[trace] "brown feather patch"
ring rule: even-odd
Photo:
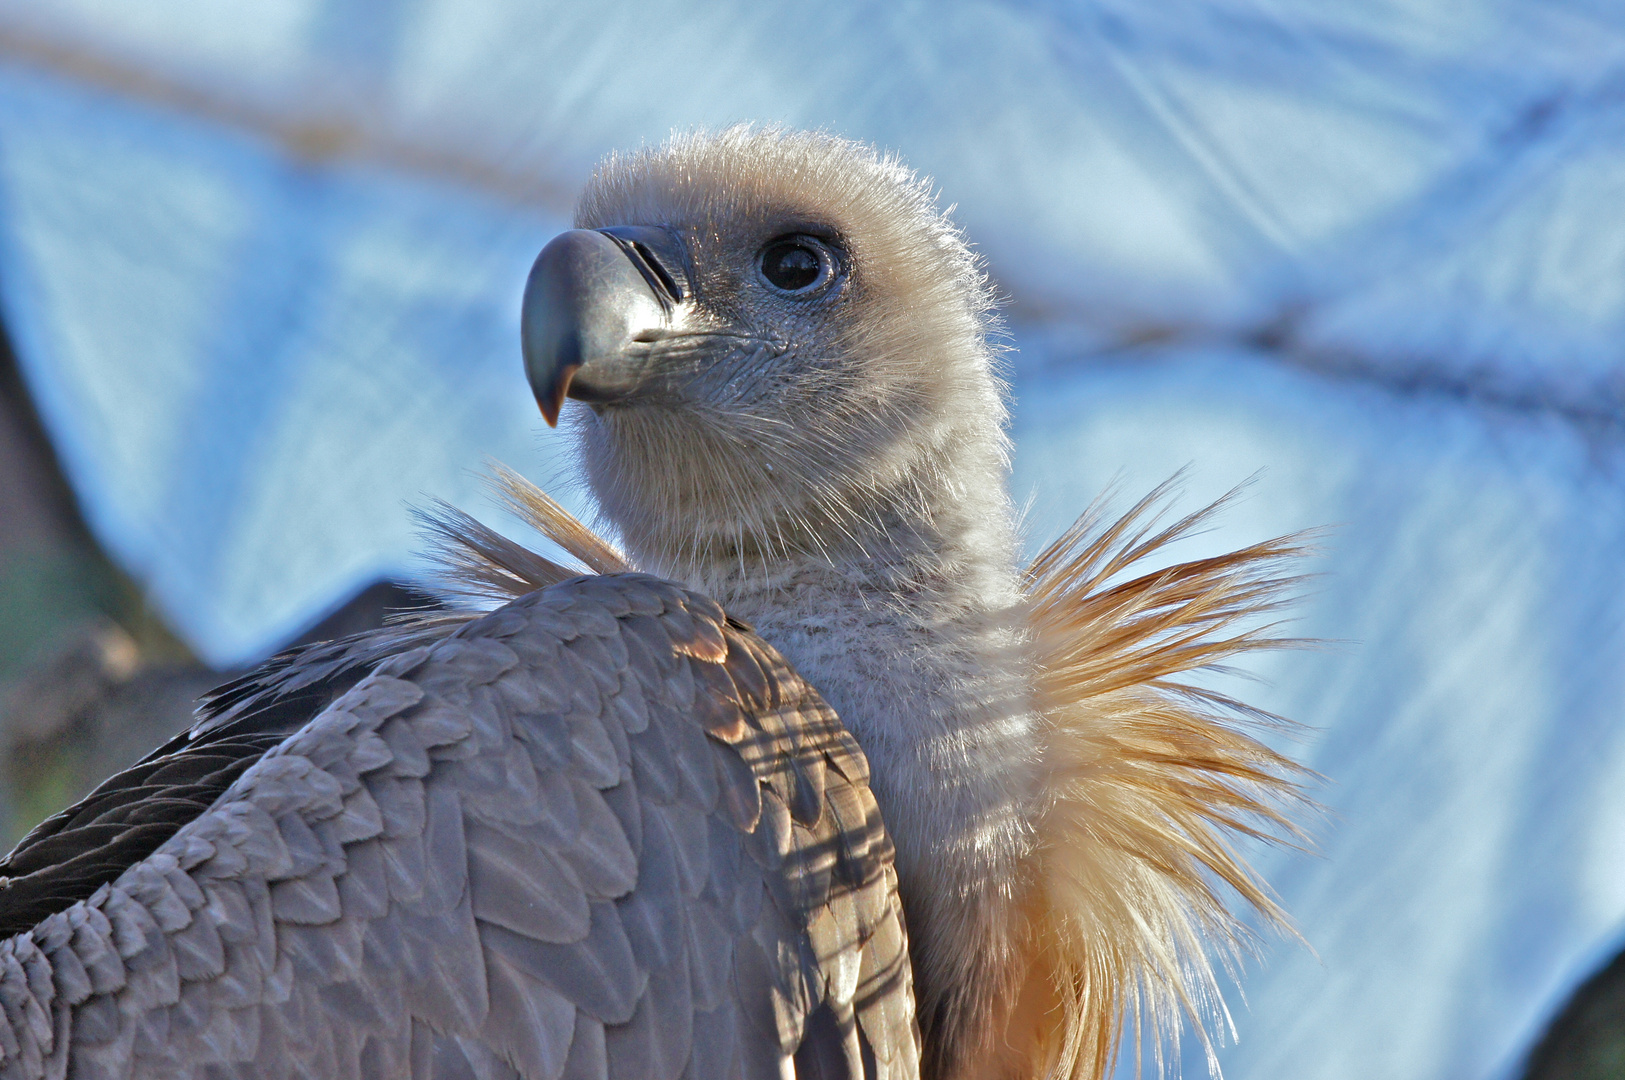
[[[1275,617],[1304,579],[1288,565],[1308,551],[1305,535],[1284,537],[1122,580],[1124,572],[1207,523],[1233,494],[1160,528],[1175,477],[1110,523],[1099,500],[1027,570],[1038,664],[1037,701],[1046,722],[1038,884],[1029,906],[1029,978],[1010,1028],[1011,1043],[1024,1048],[1025,1074],[1079,1079],[1106,1076],[1131,1017],[1136,1053],[1147,1035],[1161,1064],[1165,1044],[1177,1049],[1181,1018],[1190,1019],[1214,1063],[1208,1024],[1228,1021],[1207,947],[1213,947],[1228,970],[1251,944],[1250,933],[1229,904],[1235,896],[1275,928],[1291,933],[1285,914],[1231,843],[1236,834],[1298,844],[1305,839],[1288,812],[1306,809],[1305,770],[1248,732],[1290,723],[1181,679],[1244,652],[1309,644],[1277,635]]]

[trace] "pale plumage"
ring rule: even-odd
[[[1282,917],[1225,837],[1290,836],[1295,767],[1244,730],[1258,715],[1182,682],[1182,674],[1274,642],[1255,623],[1283,600],[1290,539],[1130,578],[1132,570],[1202,518],[1154,529],[1155,496],[1112,525],[1091,515],[1024,571],[1006,485],[1005,395],[989,340],[993,296],[976,261],[925,185],[895,161],[835,137],[739,127],[608,160],[582,195],[577,226],[543,251],[526,294],[525,352],[533,390],[550,420],[571,395],[582,470],[625,556],[512,473],[496,478],[507,505],[602,578],[583,578],[449,509],[431,519],[456,588],[509,606],[437,616],[282,660],[217,696],[189,761],[246,723],[235,762],[191,783],[162,840],[76,877],[46,868],[37,893],[56,914],[0,948],[0,991],[13,1039],[0,1032],[0,1074],[37,1076],[78,1054],[110,1075],[196,1071],[436,1076],[765,1076],[1094,1077],[1106,1070],[1127,1020],[1160,1039],[1216,1002],[1210,956],[1243,940],[1225,890],[1277,922]],[[96,816],[85,809],[12,855],[15,866],[85,851]],[[351,1030],[299,1042],[332,998]],[[135,815],[162,750],[116,811]],[[649,820],[663,821],[672,856],[649,856]],[[195,903],[219,877],[247,898]],[[81,936],[112,905],[106,934]]]

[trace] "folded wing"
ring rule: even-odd
[[[563,581],[426,640],[421,632],[341,694],[331,654],[319,658],[335,697],[290,735],[276,701],[316,701],[293,660],[233,719],[159,752],[205,808],[85,899],[51,879],[51,867],[85,860],[108,837],[80,825],[135,820],[161,769],[149,768],[36,840],[31,904],[57,907],[32,928],[0,943],[0,1076],[560,1078],[917,1076],[918,1052],[905,935],[888,840],[868,788],[865,758],[828,707],[774,651],[704,598],[649,576],[620,574]],[[210,806],[183,763],[189,752],[214,757],[191,771],[228,787]],[[231,747],[253,763],[232,773]],[[243,730],[264,717],[258,744]]]

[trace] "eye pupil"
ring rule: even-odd
[[[763,277],[774,287],[790,292],[801,291],[816,283],[822,275],[823,263],[819,255],[806,241],[799,239],[788,239],[774,242],[763,253],[761,263]]]

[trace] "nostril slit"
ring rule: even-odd
[[[660,304],[668,313],[686,298],[684,286],[687,277],[679,270],[675,270],[657,254],[658,247],[647,244],[626,233],[637,233],[642,228],[624,229],[615,228],[597,230],[611,240],[637,269]]]
[[[679,302],[683,299],[680,286],[649,248],[633,240],[630,245],[657,281],[661,289],[673,303]]]

